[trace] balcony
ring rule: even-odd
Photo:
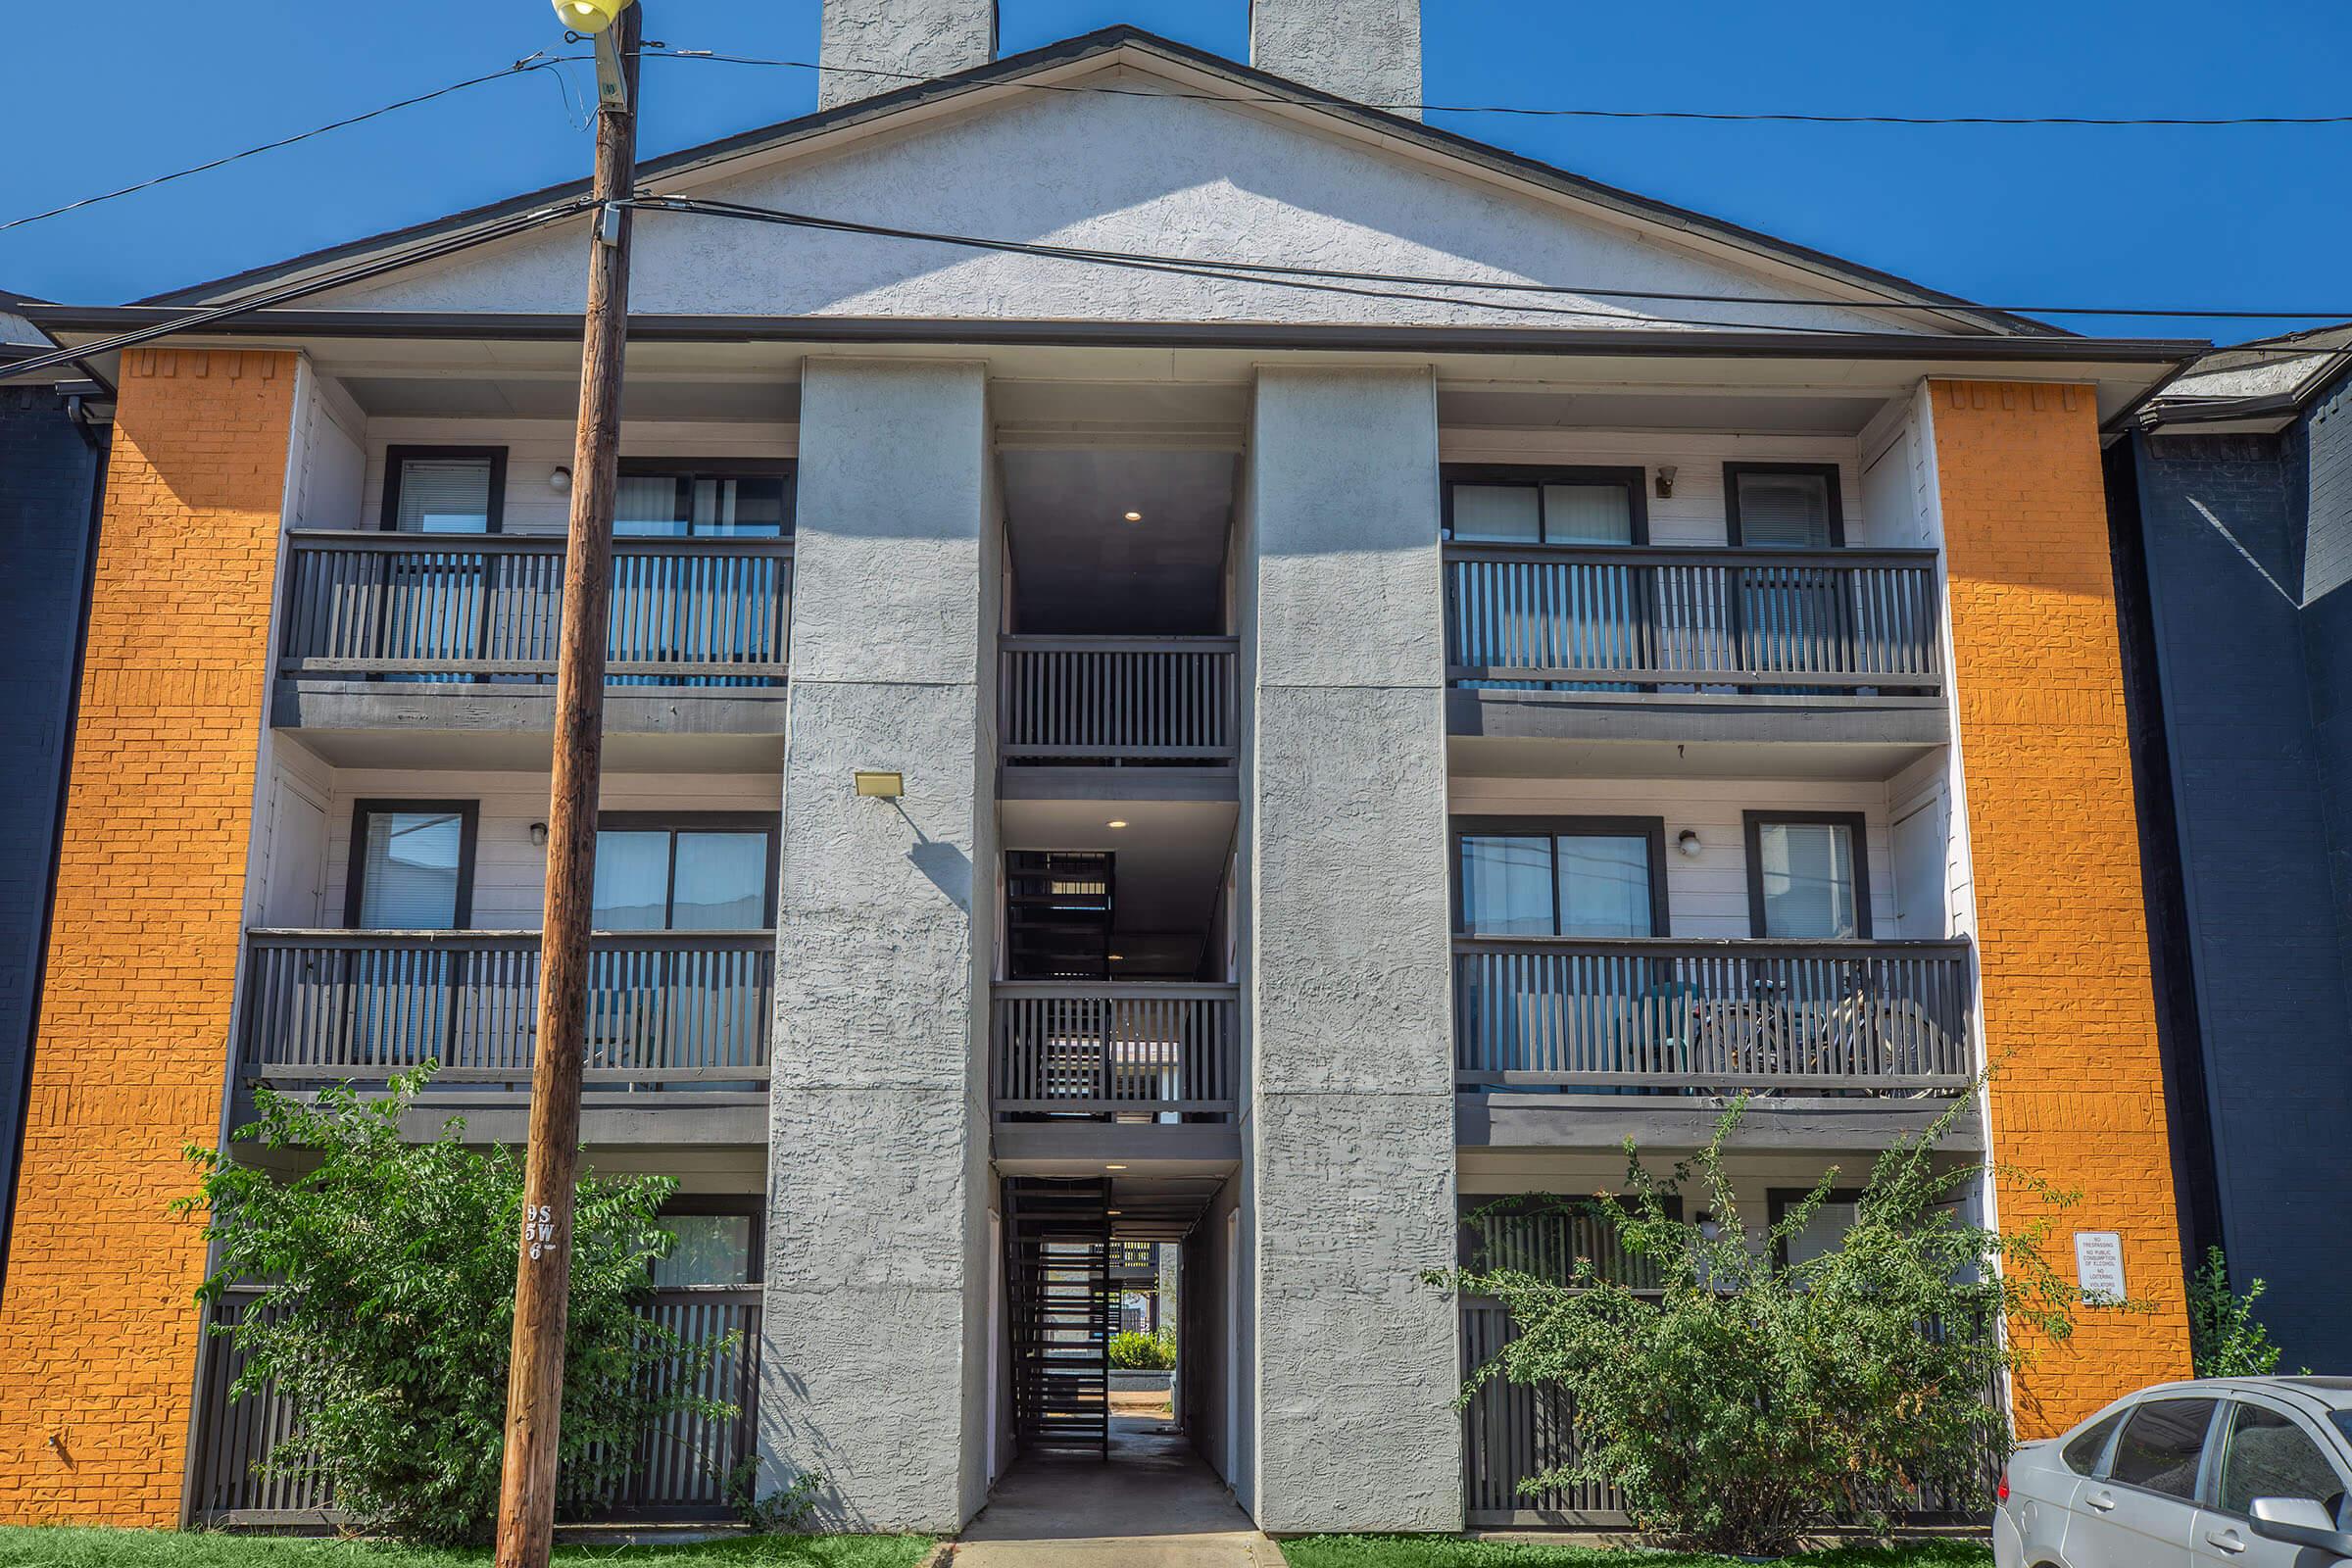
[[[1134,1157],[1211,1160],[1237,1157],[1239,988],[1231,984],[1073,981],[1000,981],[994,986],[991,1030],[991,1092],[1000,1159]]]
[[[541,937],[536,931],[262,931],[250,933],[239,1045],[240,1075],[247,1083],[303,1092],[340,1081],[375,1087],[429,1060],[439,1063],[418,1127],[429,1137],[450,1106],[479,1106],[491,1115],[469,1119],[468,1135],[484,1142],[517,1142],[533,1063]],[[599,933],[592,937],[584,1098],[591,1141],[633,1141],[674,1135],[633,1113],[685,1110],[717,1119],[697,1122],[696,1142],[732,1141],[726,1129],[741,1120],[742,1142],[762,1140],[772,1030],[774,935],[770,931]]]
[[[1629,1133],[1628,1113],[1646,1116],[1658,1138],[1700,1135],[1716,1114],[1710,1102],[1742,1092],[1756,1098],[1761,1128],[1802,1106],[1809,1137],[1868,1146],[1940,1115],[1973,1082],[1975,1054],[1969,944],[1964,941],[1839,941],[1504,938],[1456,940],[1453,946],[1455,1071],[1464,1136],[1472,1142],[1618,1143]]]
[[[1948,733],[1942,699],[1940,611],[1934,550],[1583,547],[1454,543],[1445,549],[1449,726],[1453,735],[1622,743],[1815,742],[1905,748],[1940,744]]]
[[[999,728],[1007,798],[1234,799],[1233,771],[1238,753],[1235,676],[1239,639],[1228,637],[1006,636],[1001,640]]]
[[[276,725],[312,731],[547,730],[551,721],[565,545],[561,536],[414,534],[384,531],[300,530],[289,534],[273,717]],[[614,549],[608,647],[608,725],[616,732],[781,736],[794,546],[788,538],[622,538]]]

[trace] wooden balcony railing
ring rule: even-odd
[[[527,1087],[532,1066],[541,938],[535,931],[256,931],[250,935],[240,1060],[247,1077],[276,1086],[376,1080],[437,1060],[434,1084]],[[763,1085],[769,1069],[775,939],[769,931],[597,933],[592,939],[585,1080],[590,1089],[682,1089]]]
[[[1012,636],[1001,639],[1000,747],[1005,760],[1018,763],[1218,763],[1236,758],[1235,674],[1238,640],[1230,637],[1151,638]]]
[[[1448,679],[1456,684],[1586,690],[1703,689],[1854,694],[1868,690],[1931,693],[1940,689],[1939,619],[1934,550],[1790,550],[1450,544],[1445,548]]]
[[[554,678],[565,541],[560,536],[405,534],[390,531],[302,530],[290,534],[279,670],[288,677],[321,679],[398,676],[543,682]],[[616,685],[757,687],[781,684],[786,672],[793,546],[788,538],[622,538],[614,544],[607,679]]]
[[[1881,1094],[1954,1093],[1970,1083],[1974,1067],[1969,948],[1965,941],[1832,942],[1457,938],[1454,947],[1455,1077],[1460,1085],[1540,1085],[1627,1090],[1776,1090]]]
[[[736,1418],[715,1421],[683,1414],[668,1416],[642,1437],[638,1467],[612,1503],[614,1516],[667,1516],[723,1519],[731,1514],[726,1479],[754,1449],[761,1288],[758,1285],[657,1288],[643,1309],[646,1317],[669,1328],[688,1344],[715,1351],[692,1393],[737,1407]],[[197,1528],[323,1526],[336,1518],[331,1487],[316,1472],[263,1474],[256,1467],[298,1429],[298,1411],[271,1391],[235,1398],[228,1392],[245,1364],[231,1337],[208,1332],[199,1350],[198,1413],[188,1505]],[[272,1310],[260,1288],[229,1289],[209,1315],[212,1325],[231,1326],[247,1313]]]
[[[1238,987],[1231,984],[1053,982],[998,982],[994,988],[992,1092],[998,1116],[1151,1119],[1173,1114],[1193,1119],[1231,1118],[1237,1107]]]

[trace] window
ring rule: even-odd
[[[1602,467],[1564,468],[1450,466],[1445,471],[1445,520],[1447,537],[1462,542],[1528,544],[1642,544],[1647,541],[1642,469]]]
[[[1796,812],[1747,812],[1745,818],[1751,931],[1757,937],[1808,940],[1867,939],[1871,934],[1864,819],[1857,813]]]
[[[760,1283],[762,1254],[760,1205],[756,1198],[699,1197],[674,1198],[658,1216],[657,1224],[674,1238],[670,1254],[653,1264],[652,1283],[655,1289],[744,1286]]]
[[[791,464],[772,460],[681,461],[634,459],[621,462],[616,502],[615,532],[617,536],[779,537],[792,532],[794,483]]]
[[[2158,1399],[2138,1405],[2129,1414],[2110,1465],[2110,1480],[2184,1499],[2195,1498],[2200,1460],[2215,1403],[2214,1399]]]
[[[1834,465],[1730,463],[1725,466],[1726,523],[1729,542],[1736,546],[1800,549],[1842,548],[1844,541],[1838,467]]]
[[[2321,1502],[2334,1518],[2342,1519],[2345,1483],[2314,1441],[2287,1414],[2245,1402],[2232,1404],[2229,1437],[2221,1467],[2217,1505],[2223,1511],[2248,1518],[2254,1498],[2270,1496],[2303,1498]]]
[[[1539,821],[1467,822],[1457,828],[1458,924],[1465,934],[1475,936],[1643,937],[1664,934],[1666,923],[1662,818],[1579,818]]]
[[[598,930],[758,930],[771,923],[769,892],[774,880],[774,825],[771,819],[749,815],[651,816],[632,813],[607,813],[600,817],[592,920]]]
[[[2062,1450],[2062,1457],[2067,1466],[2077,1474],[2087,1476],[2093,1475],[2106,1450],[2109,1440],[2121,1423],[2126,1412],[2119,1412],[2095,1423],[2068,1443]]]
[[[425,533],[480,533],[501,531],[507,456],[504,448],[392,446],[387,450],[381,526],[391,530]]]
[[[461,929],[470,924],[477,807],[473,802],[389,801],[360,801],[355,808],[345,919],[354,928],[373,930]]]
[[[1859,1195],[1857,1191],[1840,1190],[1830,1193],[1801,1229],[1786,1238],[1781,1245],[1783,1266],[1791,1266],[1840,1250],[1859,1216]],[[1768,1209],[1771,1223],[1776,1227],[1810,1195],[1810,1189],[1792,1189],[1770,1192]]]

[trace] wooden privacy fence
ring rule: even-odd
[[[688,1392],[736,1407],[737,1416],[719,1421],[682,1413],[666,1416],[641,1438],[637,1468],[610,1506],[612,1514],[640,1517],[726,1517],[726,1477],[754,1450],[761,1290],[756,1285],[663,1288],[653,1293],[644,1309],[647,1318],[669,1328],[686,1344],[718,1350]],[[336,1521],[331,1488],[314,1471],[269,1476],[258,1468],[275,1446],[299,1430],[292,1403],[270,1392],[236,1398],[228,1393],[246,1361],[230,1336],[208,1333],[200,1349],[198,1420],[189,1469],[187,1511],[192,1525],[212,1528],[322,1526]],[[251,1312],[271,1311],[260,1287],[227,1291],[209,1321],[229,1326]]]
[[[435,1084],[528,1086],[533,1060],[541,937],[534,931],[269,931],[250,933],[241,1060],[247,1075],[271,1084],[296,1085],[383,1078],[436,1059]],[[767,1078],[772,1022],[774,939],[771,931],[648,931],[592,935],[585,1081],[591,1088],[752,1087]]]
[[[1874,942],[1749,940],[1495,938],[1458,939],[1453,943],[1456,1080],[1465,1085],[1515,1084],[1650,1090],[1799,1090],[1886,1094],[1959,1091],[1974,1074],[1969,949],[1965,940]]]
[[[1007,636],[1001,641],[1000,749],[1007,761],[1038,763],[1129,762],[1202,763],[1228,761],[1236,757],[1235,677],[1238,639],[1226,637],[1170,638]]]
[[[1940,689],[1938,607],[1933,550],[1793,550],[1448,544],[1445,549],[1448,680],[1478,685],[1596,690],[1676,688],[1853,693],[1869,689],[1929,693]]]
[[[1232,984],[1057,982],[1001,982],[994,986],[992,1070],[993,1095],[997,1114],[1106,1117],[1168,1114],[1230,1117],[1236,1109],[1238,987]]]
[[[366,676],[546,682],[554,678],[565,542],[562,536],[413,534],[349,530],[297,530],[290,534],[279,670],[288,677],[355,679]],[[607,679],[616,685],[762,686],[782,684],[786,673],[793,547],[791,540],[751,538],[623,538],[614,543]]]

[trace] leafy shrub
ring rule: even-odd
[[[2187,1300],[2194,1375],[2200,1378],[2265,1376],[2275,1372],[2282,1352],[2270,1340],[2267,1329],[2253,1316],[2253,1305],[2267,1288],[2261,1278],[2252,1279],[2242,1296],[2232,1293],[2223,1249],[2209,1248],[2202,1267],[2190,1278]]]
[[[267,1296],[225,1327],[245,1359],[231,1396],[273,1392],[293,1404],[299,1425],[262,1463],[270,1474],[320,1474],[363,1531],[430,1545],[481,1544],[493,1534],[500,1484],[522,1182],[514,1151],[465,1149],[454,1121],[432,1143],[403,1143],[397,1121],[431,1070],[394,1079],[391,1097],[366,1103],[343,1085],[308,1103],[258,1091],[259,1120],[236,1135],[270,1152],[270,1167],[191,1147],[201,1191],[174,1208],[203,1211],[220,1264],[197,1294],[212,1303],[232,1285],[264,1286]],[[709,1366],[712,1348],[692,1347],[638,1314],[650,1292],[650,1266],[670,1245],[654,1216],[675,1185],[660,1178],[590,1178],[577,1184],[561,1431],[559,1506],[574,1516],[611,1498],[636,1465],[642,1433],[662,1416],[685,1410],[724,1420],[730,1407],[676,1393]],[[282,1166],[311,1165],[289,1179]]]
[[[1991,1398],[1996,1377],[2017,1355],[1990,1327],[1999,1314],[2056,1340],[2069,1332],[2070,1292],[2038,1253],[2048,1219],[2011,1238],[1963,1224],[1946,1205],[1975,1170],[1935,1173],[1931,1149],[1952,1118],[1880,1156],[1840,1250],[1788,1265],[1783,1250],[1830,1195],[1835,1170],[1777,1223],[1758,1229],[1743,1220],[1724,1170],[1723,1150],[1745,1102],[1724,1115],[1707,1148],[1661,1180],[1627,1147],[1630,1196],[1568,1204],[1625,1263],[1604,1271],[1592,1257],[1575,1257],[1562,1279],[1491,1264],[1433,1279],[1500,1300],[1517,1336],[1470,1379],[1463,1401],[1494,1377],[1566,1396],[1575,1410],[1576,1453],[1551,1471],[1521,1483],[1526,1493],[1591,1482],[1617,1486],[1638,1524],[1721,1551],[1776,1555],[1831,1521],[1883,1531],[1906,1499],[1931,1490],[1951,1509],[1987,1507],[1987,1472],[2006,1450],[2006,1426]],[[1704,1215],[1683,1219],[1677,1202],[1687,1185]]]
[[[1123,1332],[1112,1335],[1108,1342],[1109,1365],[1114,1369],[1154,1371],[1172,1369],[1176,1363],[1176,1346],[1173,1330],[1164,1329],[1155,1334]]]

